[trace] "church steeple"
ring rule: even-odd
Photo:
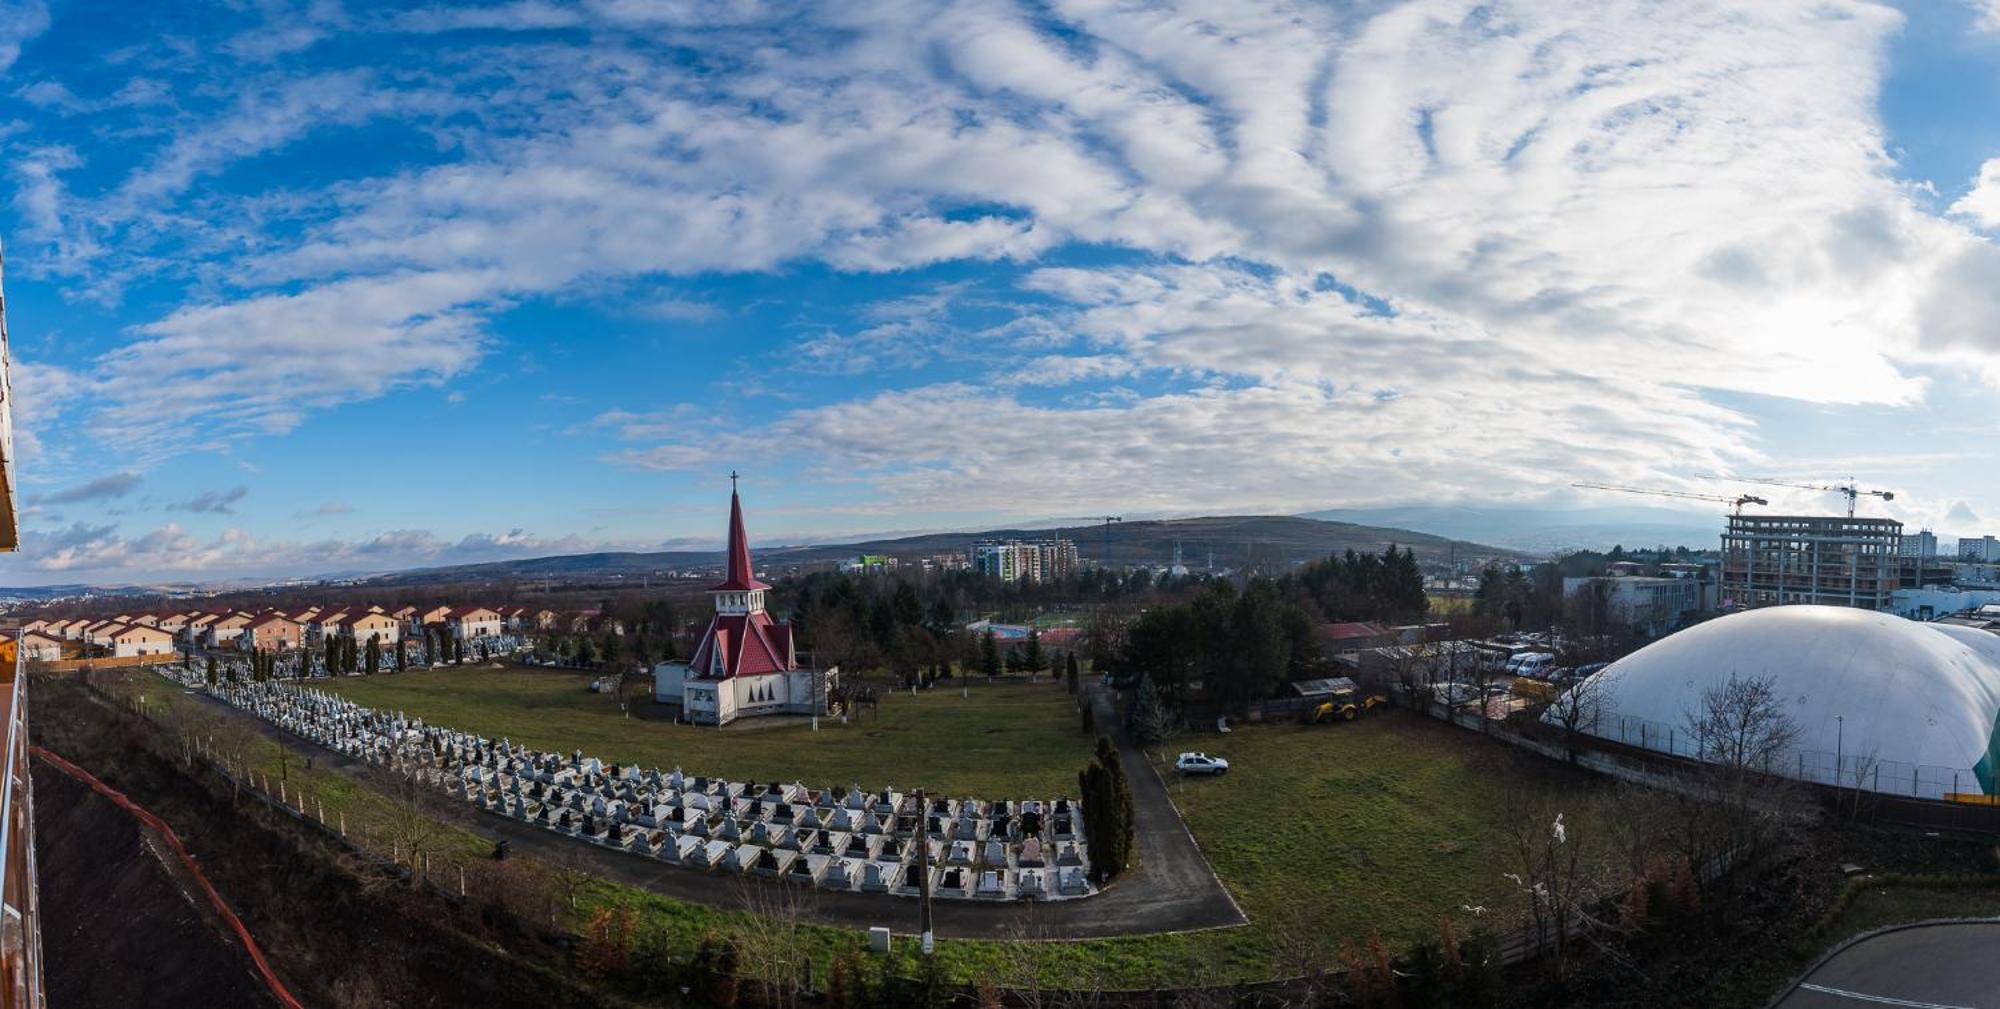
[[[732,471],[732,493],[726,557],[726,576],[724,581],[711,587],[710,591],[714,596],[718,613],[739,613],[763,610],[763,592],[771,587],[755,577],[745,530],[739,495],[735,486],[738,475]]]

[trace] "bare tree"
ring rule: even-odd
[[[737,883],[738,901],[747,913],[738,937],[747,978],[760,987],[762,1005],[776,1009],[796,1008],[806,988],[811,964],[811,946],[804,923],[807,907],[813,892],[803,887],[746,878]]]
[[[1807,804],[1798,784],[1781,774],[1800,741],[1801,729],[1787,712],[1771,678],[1744,678],[1732,672],[1727,680],[1708,686],[1685,716],[1685,727],[1701,763],[1685,794],[1708,808],[1696,808],[1685,802],[1675,803],[1683,820],[1684,851],[1699,879],[1722,869],[1721,862],[1754,859],[1790,825],[1804,816]]]
[[[431,782],[427,770],[411,766],[394,767],[377,765],[370,768],[367,777],[370,788],[384,798],[374,822],[377,843],[387,842],[398,860],[406,858],[417,873],[425,871],[426,856],[441,851],[452,832],[444,821],[452,810],[444,793]]]
[[[1550,799],[1513,804],[1519,813],[1510,833],[1513,870],[1505,875],[1524,896],[1526,923],[1546,953],[1556,975],[1566,973],[1575,938],[1611,927],[1590,914],[1589,905],[1600,896],[1606,874],[1598,859],[1586,854],[1587,847],[1574,821]]]
[[[1772,773],[1796,746],[1802,732],[1777,695],[1774,678],[1741,677],[1732,671],[1727,680],[1704,688],[1694,708],[1683,715],[1687,732],[1696,745],[1696,755],[1705,763],[1747,772]]]
[[[1612,692],[1612,673],[1607,669],[1574,682],[1551,701],[1544,712],[1545,720],[1557,726],[1562,732],[1566,756],[1569,762],[1575,763],[1578,756],[1578,744],[1583,736],[1597,733],[1601,719],[1609,713],[1607,695]]]

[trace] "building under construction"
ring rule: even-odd
[[[1738,514],[1729,516],[1722,540],[1721,594],[1723,605],[1750,608],[1784,604],[1823,604],[1882,610],[1890,608],[1892,593],[1899,587],[1898,556],[1903,526],[1899,520],[1845,516],[1799,516]]]

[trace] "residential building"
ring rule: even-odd
[[[977,540],[969,549],[967,559],[972,570],[981,575],[1006,581],[1036,581],[1051,580],[1074,574],[1078,565],[1078,554],[1073,541],[1064,539],[1029,540]]]
[[[449,615],[452,611],[452,607],[440,605],[421,610],[416,614],[416,626],[410,629],[414,632],[423,627],[445,623]]]
[[[1831,516],[1731,515],[1722,539],[1721,604],[1747,608],[1798,603],[1848,606],[1876,610],[1888,609],[1899,583],[1895,558],[1901,546],[1902,522],[1890,519]]]
[[[1987,563],[2000,562],[2000,541],[1992,535],[1977,537],[1963,537],[1958,540],[1957,553],[1960,560]]]
[[[1899,556],[1929,559],[1938,555],[1938,539],[1931,530],[1923,529],[1915,533],[1902,535],[1900,539],[1898,552]]]
[[[190,644],[205,643],[208,639],[208,627],[226,614],[205,612],[191,617],[187,625],[184,629],[183,635]]]
[[[723,725],[742,717],[826,713],[827,696],[838,686],[838,669],[817,670],[799,661],[790,625],[774,620],[765,609],[765,594],[771,587],[755,578],[738,496],[732,488],[725,579],[710,588],[715,613],[688,661],[660,663],[654,670],[656,700],[679,706],[684,719],[698,724]]]
[[[250,614],[237,611],[221,615],[207,625],[202,633],[202,643],[208,648],[219,648],[233,643],[253,618]]]
[[[305,637],[305,627],[283,613],[274,611],[262,615],[245,624],[236,640],[237,647],[245,651],[285,651],[302,647]]]
[[[462,641],[485,637],[496,637],[502,633],[503,626],[501,615],[493,609],[476,606],[448,609],[442,621],[454,636]]]
[[[110,636],[110,647],[113,657],[127,657],[149,655],[171,655],[175,653],[173,636],[155,627],[133,624],[122,624]]]
[[[24,630],[19,637],[19,646],[22,650],[21,661],[56,661],[61,659],[63,654],[63,643],[61,639],[52,636],[44,630]],[[0,661],[8,661],[12,656],[0,656]],[[9,644],[13,644],[13,639],[9,639]]]
[[[353,637],[357,644],[364,647],[370,639],[378,640],[383,648],[390,649],[397,643],[402,623],[390,614],[379,612],[364,612],[344,622],[345,633]]]
[[[181,635],[186,627],[190,617],[183,613],[169,613],[161,616],[155,626],[168,633],[177,636]]]

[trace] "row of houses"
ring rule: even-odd
[[[118,656],[174,653],[179,642],[194,648],[282,651],[342,636],[361,642],[374,640],[389,648],[405,637],[417,638],[432,630],[466,641],[530,631],[572,627],[577,616],[524,607],[444,606],[420,607],[409,605],[393,608],[372,605],[330,607],[310,606],[290,611],[275,609],[261,611],[192,609],[118,614],[113,616],[29,620],[20,628],[30,660],[52,645],[58,658],[66,641]]]

